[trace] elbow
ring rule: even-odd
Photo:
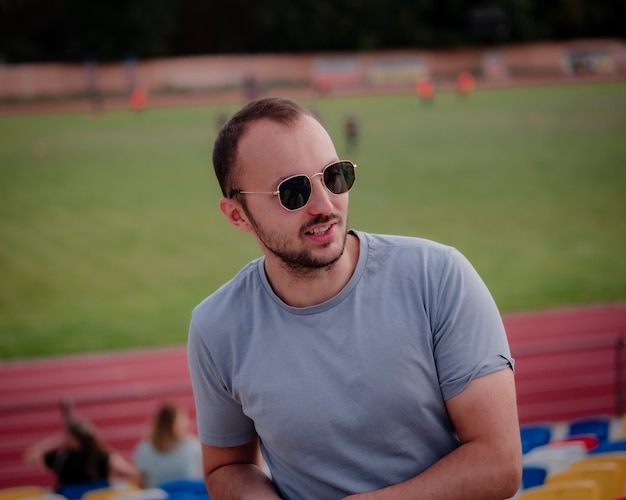
[[[24,453],[22,457],[23,463],[29,466],[40,468],[44,468],[44,463],[43,456],[38,451],[33,449],[29,449]]]
[[[523,463],[521,449],[521,444],[514,443],[504,446],[493,445],[489,447],[489,452],[484,456],[483,469],[486,473],[483,477],[485,480],[483,494],[482,498],[512,498],[517,494],[521,486]]]
[[[508,456],[508,460],[501,461],[501,476],[502,498],[509,498],[514,497],[521,487],[522,477],[522,459],[521,455]]]
[[[520,466],[519,470],[515,469],[510,471],[504,484],[504,498],[511,498],[515,496],[519,490],[521,486],[522,478],[522,472]]]
[[[210,498],[219,498],[220,496],[219,492],[223,491],[222,490],[223,484],[224,478],[223,480],[224,466],[209,470],[205,470],[203,475],[204,483]]]

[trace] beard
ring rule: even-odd
[[[265,230],[260,225],[249,212],[245,210],[248,219],[261,243],[266,249],[279,258],[283,265],[293,276],[301,277],[309,277],[331,269],[334,264],[340,259],[344,252],[347,238],[347,228],[342,237],[341,248],[333,255],[321,257],[317,256],[308,248],[291,248],[290,241],[286,238]],[[304,227],[302,233],[308,227],[333,221],[339,224],[341,220],[334,216],[317,216]],[[330,241],[321,248],[326,248],[332,244]]]

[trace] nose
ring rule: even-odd
[[[333,196],[323,183],[323,173],[317,173],[311,177],[311,195],[308,203],[306,207],[309,212],[316,215],[321,214],[331,214],[334,210],[334,206],[331,197]]]

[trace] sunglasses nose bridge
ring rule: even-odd
[[[312,182],[315,177],[320,177],[322,180],[323,182],[324,172],[318,172],[309,177],[309,178],[311,181]]]
[[[313,185],[316,184],[315,179],[317,176],[319,179],[315,188],[317,189],[326,195],[328,195],[331,191],[329,187],[326,183],[325,175],[325,171],[314,174],[309,177],[311,186],[311,197],[313,194],[313,189],[314,191]]]
[[[310,176],[311,186],[311,190],[307,204],[317,208],[314,209],[318,211],[327,210],[327,206],[332,206],[331,193],[325,183],[324,176],[324,172],[320,172]],[[319,177],[319,181],[315,182],[315,177]]]

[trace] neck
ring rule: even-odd
[[[266,259],[266,274],[275,293],[287,304],[294,307],[306,307],[316,305],[331,299],[340,292],[350,279],[358,262],[359,252],[359,240],[355,235],[350,233],[347,238],[344,252],[339,260],[326,268],[295,271],[285,266],[269,266]]]

